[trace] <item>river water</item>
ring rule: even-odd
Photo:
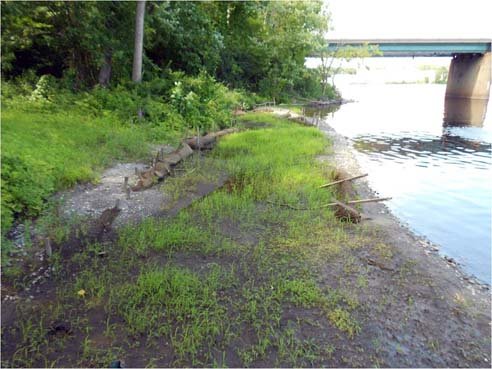
[[[393,197],[387,204],[391,211],[416,233],[439,245],[441,254],[454,258],[469,273],[488,283],[491,279],[492,185],[492,125],[490,103],[489,112],[482,127],[443,127],[445,85],[433,84],[389,84],[373,82],[364,84],[353,83],[352,76],[349,81],[339,80],[337,86],[344,98],[357,100],[343,105],[337,111],[327,114],[324,120],[338,132],[352,141],[358,159],[364,171],[369,173],[368,179],[370,186],[384,197]]]

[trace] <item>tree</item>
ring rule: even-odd
[[[137,83],[141,82],[142,76],[143,45],[144,27],[144,23],[145,5],[146,1],[138,1],[137,4],[135,22],[135,32],[134,53],[132,75],[132,81]]]
[[[196,75],[204,70],[211,75],[215,75],[218,66],[220,62],[220,56],[224,46],[223,41],[223,34],[214,22],[210,13],[210,9],[215,7],[215,3],[174,1],[170,2],[151,3],[146,21],[146,55],[153,63],[162,68],[168,67],[181,70],[188,74]]]
[[[339,73],[341,69],[341,63],[344,61],[348,62],[353,59],[370,57],[377,55],[381,55],[381,53],[375,45],[370,45],[366,44],[358,47],[346,46],[336,47],[335,51],[328,51],[329,46],[328,42],[319,46],[318,53],[321,63],[318,68],[318,72],[320,76],[320,80],[322,87],[322,93],[325,94],[329,85],[329,79],[331,76],[331,85],[334,85],[334,76]]]
[[[309,94],[313,83],[313,73],[304,67],[305,56],[310,55],[328,27],[329,17],[325,11],[321,0],[312,1],[188,2],[165,1],[153,2],[138,1],[136,5],[132,2],[112,1],[88,2],[76,1],[24,2],[1,1],[2,41],[2,70],[4,78],[12,78],[29,71],[36,76],[48,74],[64,78],[64,86],[76,89],[90,88],[97,84],[105,86],[127,80],[130,75],[135,82],[141,81],[143,68],[147,71],[146,80],[178,69],[186,74],[198,75],[204,72],[234,88],[243,88],[277,99],[302,93]]]

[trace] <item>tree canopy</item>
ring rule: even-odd
[[[233,88],[243,88],[269,96],[279,98],[283,94],[295,94],[314,82],[315,74],[305,70],[304,58],[313,53],[328,28],[329,18],[321,0],[309,1],[298,1],[198,2],[147,2],[145,19],[143,80],[158,78],[164,69],[180,70],[192,76],[205,72]],[[81,2],[64,1],[42,2],[2,1],[2,73],[5,78],[16,77],[30,70],[37,75],[50,74],[64,79],[74,90],[91,87],[101,82],[101,71],[111,72],[106,84],[113,85],[130,79],[131,73],[136,3],[115,1]]]

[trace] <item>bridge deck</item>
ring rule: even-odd
[[[491,51],[491,40],[485,39],[461,40],[452,39],[454,40],[439,39],[433,40],[411,39],[388,39],[384,40],[380,39],[339,39],[335,40],[327,40],[328,46],[328,50],[334,51],[341,47],[346,46],[358,47],[366,44],[373,45],[377,45],[383,56],[451,56],[457,54],[483,54]]]

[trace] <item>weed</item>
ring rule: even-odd
[[[361,274],[357,276],[357,287],[361,289],[363,289],[367,288],[368,284],[368,281],[366,276]]]
[[[313,366],[315,361],[319,355],[319,349],[313,340],[299,340],[296,336],[296,330],[293,328],[286,328],[280,335],[277,341],[277,347],[278,353],[277,362],[277,366],[281,366],[281,364],[287,364],[290,366]]]
[[[74,269],[78,272],[58,289],[57,300],[65,302],[57,308],[60,312],[71,311],[72,326],[84,335],[77,365],[107,365],[121,347],[148,352],[164,347],[170,350],[175,360],[173,366],[226,366],[225,353],[233,344],[243,366],[254,365],[275,355],[274,365],[313,366],[321,356],[330,358],[335,348],[313,337],[301,337],[299,320],[284,321],[287,310],[301,313],[309,310],[322,317],[311,324],[320,329],[330,324],[340,330],[338,334],[353,337],[362,329],[355,318],[359,304],[357,294],[348,287],[336,289],[318,281],[320,269],[334,265],[357,278],[357,286],[363,289],[367,282],[359,271],[359,260],[351,256],[353,239],[362,244],[364,240],[348,233],[346,226],[337,222],[330,208],[316,208],[332,199],[333,193],[318,186],[328,180],[330,170],[313,158],[327,149],[327,142],[321,133],[313,129],[294,125],[270,116],[255,114],[242,119],[264,119],[269,126],[265,129],[241,132],[221,138],[215,150],[200,160],[201,168],[194,169],[192,160],[184,164],[184,174],[171,179],[162,187],[177,199],[200,181],[211,181],[216,174],[226,172],[231,178],[225,186],[180,211],[174,218],[147,219],[138,224],[125,225],[119,232],[118,240],[111,244],[90,244],[67,260],[62,260],[60,251],[56,249],[50,261],[62,278]],[[97,346],[91,334],[96,327],[86,319],[90,311],[104,312],[104,317],[96,331],[115,342],[107,350]],[[54,209],[46,222],[48,230],[67,227],[58,221]],[[159,352],[142,363],[152,366],[160,359]],[[309,211],[297,211],[278,203],[313,208]],[[104,249],[109,257],[96,257]],[[83,297],[76,295],[83,289]]]
[[[380,256],[385,259],[389,260],[392,259],[393,255],[393,251],[392,251],[391,247],[384,243],[380,242],[375,245],[374,249],[378,254]]]
[[[288,296],[288,300],[299,306],[310,307],[323,305],[325,298],[320,289],[313,280],[289,280],[284,283],[283,287],[285,292]]]
[[[134,334],[142,333],[151,336],[165,336],[169,338],[179,360],[191,359],[195,364],[199,364],[200,348],[204,345],[212,345],[217,337],[226,335],[227,325],[223,318],[225,311],[219,300],[218,293],[220,286],[219,274],[223,273],[218,266],[213,268],[205,278],[201,278],[189,270],[170,266],[165,268],[146,271],[140,275],[135,284],[126,284],[112,291],[113,308],[125,321],[128,325],[128,330]]]
[[[332,311],[328,313],[328,317],[331,322],[339,329],[347,333],[349,337],[353,338],[355,334],[359,333],[360,329],[359,325],[350,315],[345,309],[337,308]]]

